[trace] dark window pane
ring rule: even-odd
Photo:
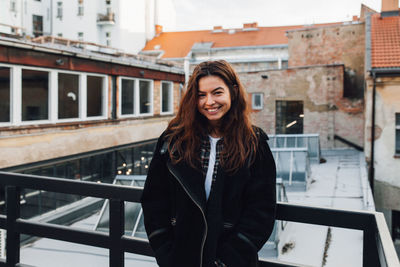
[[[172,96],[172,88],[171,83],[162,83],[162,106],[161,111],[164,112],[172,112],[172,104],[170,100]]]
[[[22,72],[22,121],[41,120],[48,120],[48,82],[49,84],[48,72],[32,70],[25,70],[25,68]]]
[[[0,67],[0,122],[9,122],[10,120],[10,68],[8,68]]]
[[[87,76],[87,115],[88,117],[95,116],[101,116],[103,115],[102,100],[103,94],[102,96],[103,90],[103,79],[102,77],[92,76]]]
[[[35,37],[37,37],[43,35],[43,16],[34,15],[32,16],[33,28],[33,33]]]
[[[79,75],[59,73],[58,76],[58,118],[62,119],[65,118],[79,118]]]
[[[125,115],[126,114],[134,114],[134,80],[132,80],[122,79],[121,88],[122,86],[121,95],[121,114]]]
[[[276,101],[276,134],[303,134],[303,119],[304,115],[303,110],[303,101]]]
[[[400,154],[400,129],[397,129],[396,132],[396,154]]]
[[[150,113],[151,111],[151,102],[150,81],[141,81],[139,82],[140,92],[140,112],[141,114],[146,113]]]

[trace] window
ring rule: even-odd
[[[22,71],[22,121],[43,120],[48,120],[49,118],[48,114],[49,98],[49,73],[45,71],[41,71],[24,69]]]
[[[106,32],[106,44],[107,46],[111,46],[111,32]]]
[[[144,80],[129,78],[121,78],[120,83],[120,102],[119,113],[122,117],[129,116],[142,115],[153,114],[153,81],[149,80]]]
[[[392,235],[393,241],[400,240],[400,211],[392,210]]]
[[[303,120],[304,116],[303,109],[303,101],[276,101],[276,134],[303,134]]]
[[[173,111],[173,83],[171,82],[162,82],[161,85],[161,114],[171,114]]]
[[[104,116],[106,115],[105,111],[105,107],[103,99],[105,99],[105,89],[103,83],[104,78],[99,76],[92,76],[88,75],[87,78],[87,117],[93,117]]]
[[[82,16],[84,15],[84,11],[83,0],[78,0],[78,16]]]
[[[263,109],[263,93],[253,93],[252,96],[252,109],[256,110],[260,110]]]
[[[395,116],[396,116],[395,121],[396,119],[396,145],[395,152],[396,154],[400,154],[400,113],[396,113]]]
[[[131,115],[135,114],[135,80],[129,79],[121,79],[121,114],[124,115]]]
[[[56,17],[60,19],[61,21],[63,14],[63,2],[57,2],[57,13]]]
[[[62,33],[58,33],[57,36],[59,37],[63,37],[63,34]]]
[[[106,5],[110,5],[111,4],[111,0],[106,0]]]
[[[33,35],[36,37],[43,35],[43,16],[33,15],[32,14],[33,28]]]
[[[78,39],[79,41],[83,41],[84,39],[84,33],[82,32],[78,32]]]
[[[0,123],[5,122],[10,122],[10,89],[10,68],[2,67],[0,67]]]
[[[148,114],[152,113],[152,83],[149,81],[144,80],[140,80],[139,83],[139,113],[142,114]]]
[[[16,8],[16,0],[11,0],[10,3],[10,12],[16,12],[17,11]]]
[[[58,73],[58,119],[75,118],[79,118],[79,75],[62,73]]]

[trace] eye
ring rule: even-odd
[[[204,93],[200,93],[199,92],[198,97],[201,98],[205,97],[205,94]]]

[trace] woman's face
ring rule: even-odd
[[[198,96],[198,102],[197,107],[199,112],[207,118],[211,126],[218,126],[221,119],[231,108],[231,101],[230,92],[228,87],[222,79],[217,76],[210,75],[210,76],[201,77],[198,83],[199,87]]]

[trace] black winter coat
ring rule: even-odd
[[[267,142],[268,137],[262,130],[258,129],[259,143],[255,162],[251,166],[243,167],[233,175],[229,175],[219,166],[216,180],[213,184],[208,202],[205,195],[204,177],[201,171],[193,168],[184,162],[172,164],[165,145],[164,134],[159,138],[148,173],[142,197],[142,204],[146,231],[158,264],[162,267],[216,267],[215,261],[219,260],[229,267],[249,267],[258,266],[258,258],[257,253],[268,239],[272,231],[275,219],[276,197],[275,187],[276,179],[275,163]]]

